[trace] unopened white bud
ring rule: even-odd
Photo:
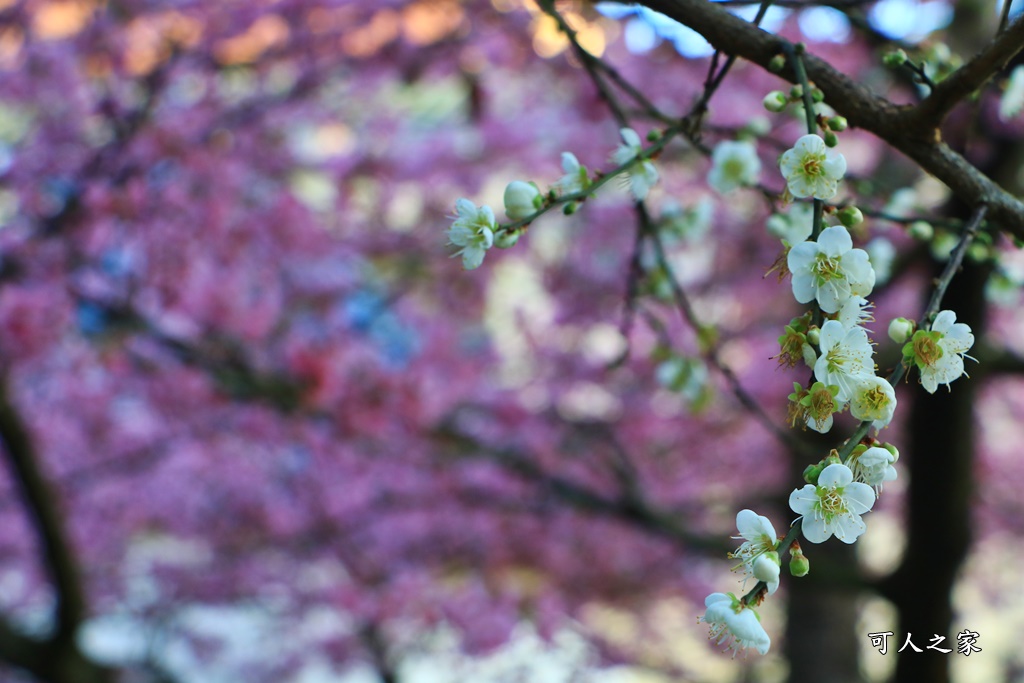
[[[888,329],[888,334],[891,339],[898,344],[904,344],[914,332],[915,322],[902,317],[898,317],[890,322]]]

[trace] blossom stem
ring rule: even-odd
[[[664,129],[656,141],[633,158],[608,171],[601,174],[589,184],[587,188],[577,192],[561,195],[547,202],[544,206],[532,214],[514,222],[499,225],[497,230],[507,232],[514,231],[533,222],[556,207],[575,202],[585,201],[601,187],[637,165],[651,159],[661,152],[670,141],[683,133],[683,124],[677,124]]]
[[[803,46],[799,44],[795,46],[788,42],[782,42],[782,48],[790,61],[798,83],[801,87],[808,133],[817,134],[817,123],[815,117],[815,110],[807,73],[802,58]]]
[[[951,254],[948,262],[942,274],[936,284],[936,288],[922,317],[922,322],[928,320],[938,312],[945,293],[952,279],[961,266],[966,251],[977,235],[988,209],[987,204],[979,204],[973,212],[956,247]]]

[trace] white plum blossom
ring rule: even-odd
[[[876,237],[865,245],[865,250],[868,254],[870,262],[875,272],[876,278],[876,284],[880,285],[886,283],[891,278],[893,265],[897,254],[895,247],[891,241],[884,237]]]
[[[852,470],[856,481],[861,481],[874,488],[876,492],[880,492],[884,483],[898,479],[897,471],[893,466],[899,455],[891,452],[886,448],[874,446],[861,453],[853,462]]]
[[[761,162],[754,144],[748,141],[737,141],[727,140],[719,143],[712,152],[711,158],[712,166],[708,176],[708,184],[719,193],[725,194],[743,186],[749,186],[757,184],[761,168]]]
[[[771,552],[759,556],[753,561],[752,570],[753,577],[757,580],[765,583],[767,588],[767,594],[772,595],[777,591],[780,579],[780,566],[777,552]]]
[[[540,209],[543,202],[539,189],[532,183],[521,181],[513,181],[508,184],[504,193],[504,202],[506,214],[510,220],[517,221],[532,215]]]
[[[705,600],[706,611],[704,616],[699,618],[699,622],[706,623],[710,626],[709,638],[719,645],[724,645],[735,654],[745,648],[753,648],[763,655],[770,650],[770,639],[761,624],[759,617],[753,609],[745,605],[731,594],[711,593]]]
[[[819,135],[808,134],[799,138],[792,149],[785,151],[780,160],[780,169],[787,182],[788,191],[795,197],[802,198],[812,196],[816,199],[831,199],[837,192],[838,182],[845,174],[847,165],[843,155],[826,146],[825,142]]]
[[[875,500],[874,490],[867,484],[853,481],[853,472],[846,465],[835,463],[824,468],[819,475],[817,485],[808,484],[801,489],[794,489],[789,498],[790,509],[803,516],[802,531],[806,539],[813,543],[822,543],[833,535],[843,542],[851,545],[867,528],[861,517],[873,507]]]
[[[756,557],[766,552],[775,550],[778,542],[778,537],[770,520],[766,517],[759,515],[749,509],[745,509],[738,512],[736,516],[736,526],[741,536],[733,537],[746,539],[735,552],[730,553],[730,557],[740,559],[744,562],[749,563]]]
[[[1005,90],[1000,100],[999,109],[999,115],[1000,119],[1005,121],[1018,115],[1024,107],[1024,64],[1014,68],[1007,82]]]
[[[766,226],[769,233],[779,238],[788,246],[792,246],[804,242],[811,236],[813,228],[813,204],[805,203],[794,203],[791,207],[788,214],[774,214],[767,219]]]
[[[796,300],[801,303],[808,303],[815,300],[825,313],[835,313],[851,296],[864,297],[871,293],[875,280],[875,274],[865,250],[852,248],[852,240],[846,228],[840,225],[826,228],[820,233],[816,242],[803,242],[794,246],[787,255],[787,265],[793,276],[792,287]]]
[[[851,296],[840,307],[835,315],[835,319],[840,322],[843,326],[847,330],[859,327],[866,329],[865,323],[873,322],[874,318],[870,310],[874,305],[863,297],[855,296]]]
[[[779,541],[774,528],[768,517],[757,515],[753,510],[745,509],[736,514],[736,524],[740,534],[739,538],[745,539],[737,550],[729,554],[730,558],[742,560],[734,571],[742,569],[747,577],[752,576],[767,583],[769,594],[773,594],[778,586],[778,571],[771,581],[771,568],[758,564],[758,561],[770,553],[773,554]],[[762,576],[769,576],[768,580],[759,576],[759,567]],[[777,560],[774,566],[778,567]]]
[[[853,393],[850,399],[850,410],[853,417],[861,421],[868,420],[872,421],[872,425],[877,431],[891,423],[897,404],[894,388],[887,380],[876,376],[872,376],[854,381]]]
[[[659,177],[657,169],[650,160],[644,160],[628,168],[630,192],[637,201],[645,199],[649,191],[657,181]],[[639,135],[632,128],[623,128],[619,130],[624,143],[613,152],[611,158],[612,162],[619,166],[626,164],[635,159],[642,154],[643,149]]]
[[[821,354],[814,366],[815,379],[827,386],[833,385],[840,389],[835,399],[842,404],[849,401],[855,396],[858,383],[875,376],[871,344],[864,329],[857,327],[846,330],[839,321],[829,320],[822,325],[819,338],[819,346]]]
[[[488,206],[477,207],[472,201],[461,197],[456,203],[457,216],[447,233],[450,244],[461,247],[454,255],[462,255],[464,269],[475,269],[481,265],[487,250],[493,246],[497,227],[493,210]]]
[[[564,175],[551,186],[556,195],[561,196],[577,193],[587,189],[590,184],[589,174],[587,168],[581,165],[575,155],[570,152],[563,152],[561,156],[561,163]]]
[[[943,309],[936,317],[929,331],[918,331],[904,349],[905,358],[909,357],[917,366],[920,372],[922,386],[930,393],[934,393],[939,383],[948,385],[965,373],[963,358],[974,342],[974,337],[969,326],[963,323],[956,323],[955,312]]]

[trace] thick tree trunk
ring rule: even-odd
[[[899,620],[893,651],[903,645],[909,633],[915,646],[924,650],[919,653],[908,648],[898,657],[896,683],[946,683],[949,679],[950,655],[927,649],[934,635],[943,636],[946,640],[936,646],[955,649],[956,634],[951,633],[952,617],[951,595],[960,567],[968,552],[971,539],[970,506],[975,431],[973,409],[981,377],[975,376],[974,380],[959,379],[951,392],[941,387],[933,396],[916,389],[910,411],[909,442],[901,452],[908,454],[902,470],[908,474],[907,505],[907,546],[900,568],[882,588],[898,610]],[[987,270],[977,266],[966,265],[946,295],[943,308],[955,310],[959,322],[969,323],[977,338],[984,332],[984,286]]]

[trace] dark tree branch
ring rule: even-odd
[[[463,454],[485,454],[513,473],[544,488],[557,498],[578,510],[620,520],[655,535],[661,536],[690,549],[700,549],[712,552],[726,552],[729,548],[716,537],[701,536],[692,532],[679,522],[675,515],[657,508],[635,493],[617,497],[608,496],[564,477],[549,472],[523,453],[511,448],[492,448],[479,442],[450,423],[439,427],[435,434],[447,451]]]
[[[1024,48],[1024,18],[1019,18],[999,34],[996,38],[964,65],[934,87],[931,93],[912,113],[912,122],[924,128],[932,128],[938,126],[949,112],[965,98],[982,86],[991,78],[1006,67],[1010,60]]]
[[[919,126],[915,108],[897,105],[872,93],[864,86],[813,55],[804,54],[804,62],[808,76],[825,95],[828,103],[852,125],[871,132],[916,162],[924,170],[942,181],[968,206],[987,205],[989,218],[1012,235],[1024,239],[1024,203],[1003,189],[942,141],[937,129]],[[767,69],[772,59],[783,51],[784,39],[757,28],[707,0],[643,0],[641,4],[665,14],[702,34],[716,49],[742,57]],[[777,75],[792,82],[798,79],[788,64]],[[1016,24],[1004,34],[1018,37]],[[965,83],[975,82],[966,75],[959,78]]]
[[[59,512],[56,499],[40,471],[38,457],[26,426],[9,399],[7,378],[1,378],[0,383],[0,440],[13,477],[18,484],[25,508],[41,544],[47,570],[53,584],[57,602],[55,638],[71,638],[86,615],[85,599],[78,567]]]

